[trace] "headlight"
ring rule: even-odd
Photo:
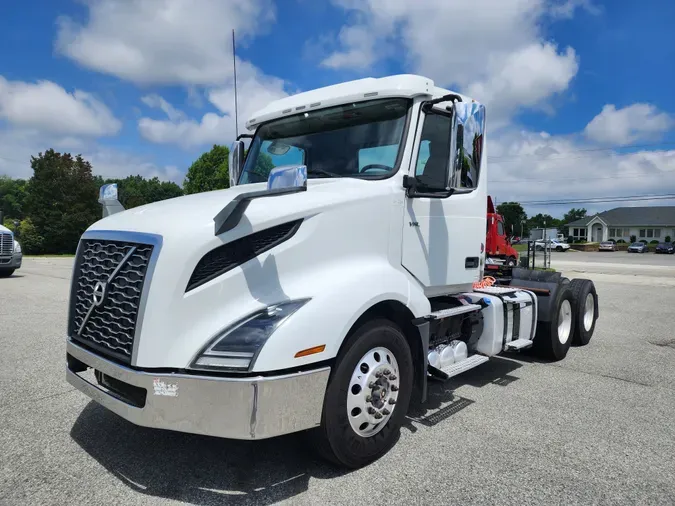
[[[14,243],[14,252],[16,253],[20,253],[22,252],[20,244],[15,240]]]
[[[247,317],[219,333],[203,351],[199,353],[191,365],[191,369],[247,371],[257,356],[262,347],[275,330],[289,317],[306,303],[308,299],[285,302],[268,307]]]

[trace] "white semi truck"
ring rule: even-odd
[[[9,229],[0,224],[0,278],[11,276],[15,271],[21,267],[22,261],[22,251],[21,246],[14,236],[14,233]]]
[[[101,189],[104,217],[83,233],[74,262],[67,339],[67,381],[99,403],[136,425],[237,439],[262,439],[305,430],[323,456],[340,466],[361,467],[384,455],[394,444],[411,401],[425,403],[429,379],[443,380],[478,366],[500,353],[528,348],[552,360],[564,359],[572,342],[586,345],[592,336],[598,316],[597,293],[591,280],[567,279],[558,274],[514,268],[509,286],[475,288],[483,278],[488,174],[484,106],[470,98],[435,86],[432,80],[416,75],[400,75],[377,79],[368,78],[306,92],[270,103],[247,122],[251,141],[245,157],[243,141],[237,140],[230,151],[230,189],[185,196],[124,211],[116,200],[114,187]]]

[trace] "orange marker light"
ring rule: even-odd
[[[298,358],[307,356],[323,352],[325,349],[325,345],[319,345],[321,346],[317,346],[303,350],[300,351],[295,354],[295,358]]]

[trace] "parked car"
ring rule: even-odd
[[[655,249],[655,253],[666,253],[671,254],[675,253],[675,245],[671,242],[662,242],[657,245]]]
[[[630,245],[627,250],[630,253],[645,253],[649,250],[647,244],[640,242],[635,242]]]
[[[543,250],[547,242],[550,243],[550,249],[561,252],[566,251],[570,249],[570,245],[563,241],[555,239],[550,239],[546,241],[540,240],[535,241],[535,248],[539,250]]]
[[[615,242],[611,241],[604,241],[599,244],[599,246],[598,250],[601,251],[618,251],[618,246]]]

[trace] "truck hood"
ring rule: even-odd
[[[13,232],[11,230],[4,226],[0,224],[0,232],[5,233],[9,233],[13,234]]]
[[[236,196],[243,193],[264,190],[267,183],[256,183],[169,199],[138,207],[114,214],[102,219],[90,226],[89,231],[104,230],[127,231],[155,234],[168,238],[178,235],[184,240],[189,237],[203,241],[208,238],[214,239],[214,217]],[[251,200],[237,227],[221,235],[220,240],[228,240],[228,235],[239,236],[288,221],[314,215],[331,208],[394,192],[393,186],[382,181],[363,180],[352,178],[338,178],[334,179],[309,179],[307,191]]]

